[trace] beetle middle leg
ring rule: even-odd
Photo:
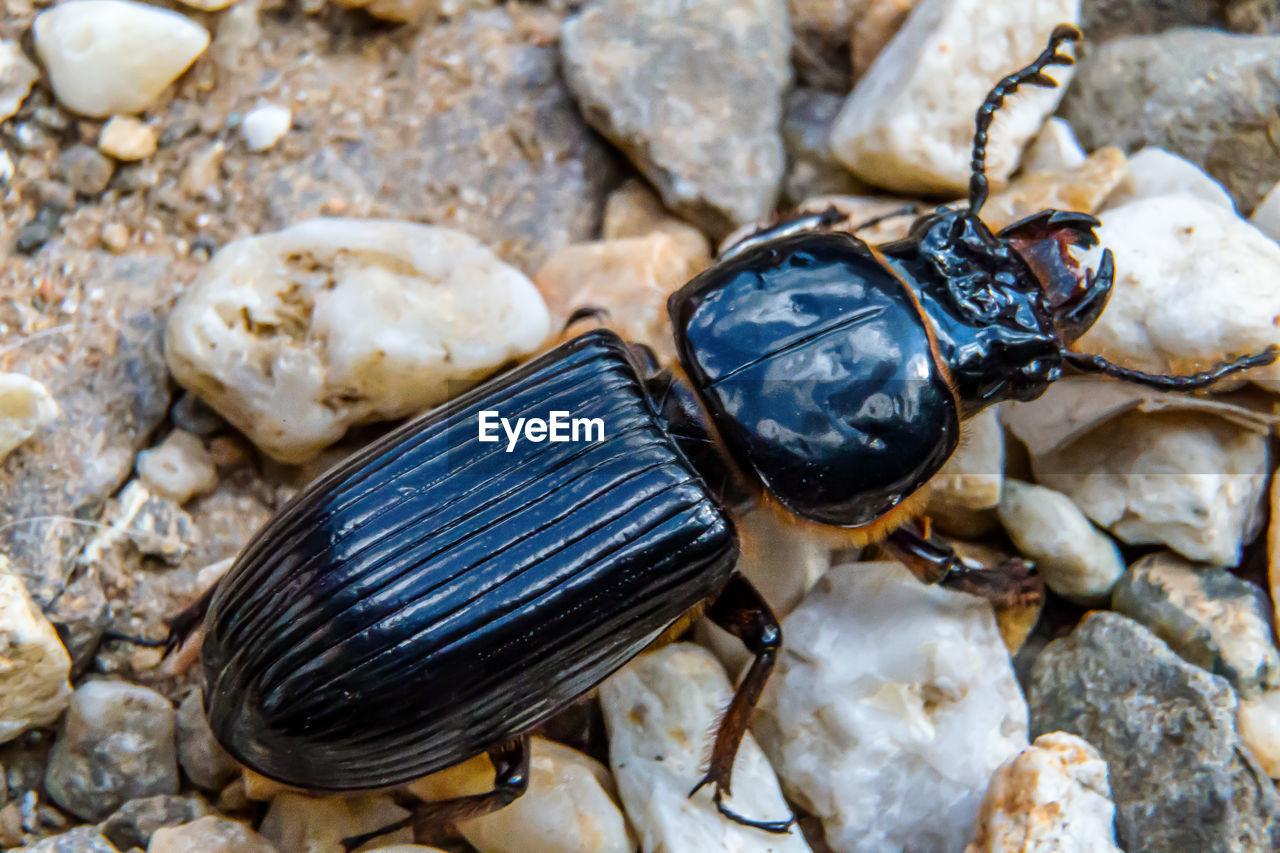
[[[488,756],[495,770],[494,790],[481,794],[464,796],[434,802],[424,802],[408,795],[404,804],[413,810],[410,817],[374,831],[344,839],[342,844],[349,853],[374,838],[411,826],[414,832],[415,842],[428,836],[434,829],[460,821],[485,815],[509,805],[526,792],[529,780],[530,744],[528,734],[488,751]]]
[[[908,523],[890,533],[880,545],[924,583],[934,584],[986,598],[996,604],[1007,606],[1032,603],[1044,597],[1044,580],[1033,571],[1031,564],[1019,558],[1011,558],[989,569],[960,556],[948,545],[932,537],[914,523]]]
[[[744,576],[736,573],[705,612],[712,622],[740,639],[754,656],[753,662],[739,685],[717,730],[708,771],[690,793],[691,797],[706,784],[714,785],[714,803],[721,814],[737,823],[770,832],[782,834],[790,830],[794,817],[779,821],[750,820],[735,813],[724,804],[723,797],[730,794],[733,765],[752,712],[772,670],[781,641],[781,628],[762,596]]]

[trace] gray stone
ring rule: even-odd
[[[209,805],[199,798],[167,795],[158,795],[132,800],[126,803],[98,826],[102,834],[120,850],[127,850],[133,847],[146,848],[153,834],[162,827],[183,825],[211,813]]]
[[[201,689],[197,688],[188,694],[181,703],[177,712],[176,725],[178,758],[183,770],[195,785],[205,790],[218,791],[227,785],[239,771],[239,766],[217,741],[210,728],[204,713]]]
[[[1145,625],[1188,661],[1229,680],[1242,697],[1251,698],[1280,685],[1280,655],[1273,641],[1269,615],[1270,606],[1265,591],[1219,567],[1197,566],[1165,551],[1142,558],[1126,571],[1112,592],[1112,608]]]
[[[1180,659],[1160,639],[1138,623],[1115,613],[1093,612],[1067,638],[1050,643],[1035,664],[1029,697],[1033,735],[1061,731],[1079,735],[1095,746],[1109,764],[1116,811],[1117,842],[1129,851],[1249,851],[1269,849],[1280,842],[1279,806],[1275,786],[1240,741],[1235,730],[1236,697],[1228,682]]]
[[[1160,34],[1120,38],[1100,46],[1083,60],[1062,106],[1062,113],[1069,121],[1087,150],[1111,143],[1132,151],[1152,144],[1195,162],[1226,187],[1242,212],[1250,212],[1280,177],[1280,166],[1269,129],[1280,106],[1280,37],[1231,35],[1204,29],[1184,29]]]
[[[783,184],[783,200],[790,205],[797,205],[810,197],[830,195],[856,195],[868,192],[868,187],[857,179],[831,153],[828,146],[832,126],[844,102],[844,96],[814,89],[799,88],[789,92],[785,99],[782,135],[788,159],[787,171]]]
[[[95,654],[109,621],[109,606],[97,570],[92,567],[78,567],[45,611],[46,616],[56,629],[71,660],[71,676],[73,680],[83,673]]]
[[[50,756],[45,778],[47,792],[60,807],[86,820],[101,820],[127,801],[159,794],[176,794],[178,789],[174,711],[168,700],[151,689],[116,681],[89,681],[79,686],[73,696],[60,733]]]
[[[17,849],[12,853],[118,853],[118,849],[106,840],[93,825],[73,829],[68,832],[45,838],[31,845]]]
[[[738,225],[772,213],[784,167],[784,153],[779,131],[783,92],[789,81],[787,10],[785,0],[710,0],[695,4],[672,0],[601,0],[564,24],[561,41],[566,77],[588,121],[622,149],[663,196],[666,205],[719,238]]]
[[[105,190],[113,172],[113,165],[111,160],[96,149],[85,145],[75,145],[63,151],[59,158],[58,165],[59,173],[76,192],[85,195],[95,195]]]
[[[245,198],[235,200],[238,209],[266,208],[257,231],[275,230],[332,211],[326,206],[337,197],[351,214],[413,220],[461,229],[490,246],[504,259],[532,273],[553,250],[596,236],[605,197],[614,180],[616,159],[583,120],[560,77],[554,39],[558,18],[543,26],[532,14],[517,17],[504,8],[474,12],[439,25],[420,28],[406,45],[403,59],[390,70],[383,62],[355,66],[345,51],[314,55],[283,70],[282,91],[327,91],[342,87],[335,99],[354,120],[342,129],[320,127],[310,132],[314,147],[294,162],[260,157],[241,162]],[[366,97],[375,88],[379,98]],[[361,96],[349,93],[358,85]]]
[[[47,606],[64,587],[69,571],[94,528],[83,521],[95,521],[105,501],[123,482],[133,468],[134,454],[165,415],[170,396],[168,372],[161,354],[165,303],[175,285],[169,261],[157,256],[116,256],[95,252],[83,253],[52,245],[36,259],[8,259],[0,268],[0,327],[5,330],[0,352],[0,370],[17,370],[42,383],[59,405],[59,417],[0,462],[0,551],[7,553],[37,602]]]

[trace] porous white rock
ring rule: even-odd
[[[332,218],[302,222],[278,232],[234,241],[220,250],[183,294],[170,317],[166,332],[166,358],[173,374],[270,455],[285,462],[305,462],[357,423],[401,417],[433,406],[471,386],[509,360],[534,352],[551,328],[547,309],[533,283],[473,238],[455,230],[405,222]]]
[[[1222,185],[1193,163],[1175,154],[1157,147],[1149,146],[1130,156],[1128,163],[1128,173],[1105,202],[1106,208],[1117,207],[1134,200],[1183,193],[1188,194],[1233,213],[1235,208],[1232,198]]]
[[[778,620],[783,618],[795,609],[808,591],[831,566],[831,547],[809,531],[788,522],[770,508],[761,507],[735,519],[742,549],[736,570],[749,580],[760,593]],[[752,657],[741,641],[703,616],[696,625],[697,640],[712,650],[730,673],[739,673]]]
[[[986,509],[996,506],[1001,500],[1005,454],[1004,434],[999,419],[999,408],[993,406],[981,412],[966,422],[961,442],[952,456],[930,483],[930,504],[949,509],[975,510]]]
[[[105,125],[100,133],[98,146],[100,151],[122,161],[138,161],[156,152],[157,140],[155,132],[151,126],[140,120],[129,116],[115,116]]]
[[[1071,601],[1087,606],[1104,604],[1126,567],[1115,542],[1097,529],[1069,497],[1054,490],[1010,479],[999,503],[998,516],[1010,538],[1021,553],[1033,561],[1049,588]]]
[[[996,767],[1027,745],[1027,710],[989,604],[979,598],[921,584],[900,564],[889,562],[864,562],[833,567],[783,623],[783,649],[756,716],[754,729],[791,797],[822,820],[828,844],[843,853],[889,853],[893,851],[959,851],[971,840],[986,785]]]
[[[184,72],[207,47],[211,38],[204,28],[179,13],[131,0],[71,0],[40,13],[33,25],[36,48],[47,69],[54,92],[60,102],[73,111],[92,117],[136,113],[146,109],[168,85]]]
[[[147,853],[276,853],[276,848],[262,836],[243,824],[220,816],[209,815],[188,823],[172,827],[162,827],[154,832],[147,847]]]
[[[594,759],[566,746],[534,736],[531,740],[529,790],[511,804],[488,815],[459,822],[458,829],[471,845],[487,853],[631,853],[635,846],[625,818],[616,802],[616,790],[608,769]],[[493,767],[486,757],[479,757],[411,784],[407,789],[427,802],[484,793],[493,789]]]
[[[704,774],[715,727],[734,691],[721,666],[709,652],[692,644],[676,644],[639,656],[600,686],[600,697],[610,741],[610,762],[625,807],[645,853],[672,851],[731,851],[735,853],[795,853],[811,850],[796,827],[785,835],[768,834],[729,821],[716,811],[708,785],[691,799],[688,794]],[[732,771],[733,794],[725,803],[737,813],[758,820],[783,820],[791,815],[772,769],[751,734],[745,735]]]
[[[1236,725],[1239,736],[1252,753],[1267,774],[1273,778],[1280,778],[1280,690],[1270,690],[1254,698],[1241,698],[1238,705]]]
[[[1039,132],[1023,153],[1021,167],[1022,172],[1050,171],[1050,172],[1076,168],[1085,161],[1087,154],[1079,143],[1069,122],[1060,117],[1052,116],[1046,120]]]
[[[1255,209],[1250,217],[1250,222],[1263,233],[1274,240],[1280,241],[1280,181],[1264,197]]]
[[[51,422],[58,414],[58,405],[41,383],[22,374],[10,373],[0,373],[0,460],[30,437],[41,427]]]
[[[1120,853],[1114,838],[1114,806],[1111,799],[1107,765],[1096,749],[1079,737],[1062,731],[1041,735],[1033,744],[996,770],[983,800],[977,832],[965,853]]]
[[[1164,544],[1190,559],[1226,566],[1238,564],[1246,535],[1250,531],[1266,481],[1268,457],[1267,436],[1211,414],[1192,411],[1171,411],[1148,414],[1137,412],[1119,415],[1059,450],[1031,457],[1036,481],[1064,493],[1094,521],[1128,544]]]
[[[257,831],[283,853],[344,853],[342,839],[383,828],[408,817],[409,812],[396,805],[389,794],[367,794],[347,796],[313,797],[285,790],[275,796]],[[371,840],[356,850],[366,851],[398,842],[412,841],[412,831],[406,827]]]
[[[193,497],[213,491],[218,482],[216,468],[202,441],[193,434],[180,430],[173,430],[161,444],[137,455],[136,468],[139,476],[152,492],[182,504]]]
[[[1079,23],[1080,0],[1027,0],[1017,3],[991,3],[980,0],[923,0],[852,91],[832,129],[831,149],[861,179],[899,192],[960,195],[968,187],[974,114],[993,85],[1002,77],[1034,59],[1042,51],[1053,28],[1062,22]],[[1048,73],[1063,84],[1055,89],[1028,87],[1006,102],[988,145],[988,173],[995,182],[1001,182],[1015,169],[1020,151],[1056,106],[1070,77],[1070,69],[1055,67]]]
[[[256,152],[266,150],[273,146],[289,131],[292,121],[292,112],[286,107],[275,104],[267,104],[254,108],[244,115],[240,128],[248,150]]]
[[[1107,308],[1091,329],[1072,346],[1079,351],[1097,353],[1130,368],[1155,372],[1189,372],[1206,368],[1226,359],[1280,344],[1280,326],[1273,321],[1280,313],[1280,247],[1231,211],[1194,195],[1178,194],[1139,199],[1101,213],[1100,243],[1115,254],[1115,283]],[[1273,365],[1249,372],[1252,378],[1280,379],[1280,369]],[[1083,254],[1084,263],[1096,269],[1102,247]]]
[[[55,631],[29,593],[22,579],[12,572],[8,560],[0,554],[0,743],[11,740],[29,729],[52,723],[68,705],[71,694],[68,678],[71,660]]]
[[[20,46],[16,41],[0,40],[0,123],[15,114],[39,76],[38,68],[24,55]]]

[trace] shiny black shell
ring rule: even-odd
[[[218,740],[240,761],[270,778],[312,789],[355,789],[397,784],[460,762],[533,728],[590,689],[646,646],[656,634],[727,582],[738,553],[732,524],[666,430],[623,343],[612,332],[590,332],[404,426],[337,467],[305,490],[258,534],[219,586],[204,624],[203,660],[207,717]],[[605,421],[605,441],[570,443],[479,443],[478,412],[493,409],[506,418],[545,417],[554,409]]]
[[[769,242],[732,258],[703,273],[671,297],[668,304],[681,361],[738,465],[757,474],[764,487],[788,509],[803,518],[830,525],[855,528],[878,520],[926,482],[952,454],[958,438],[960,410],[928,331],[927,321],[911,288],[865,243],[846,233],[806,233]]]

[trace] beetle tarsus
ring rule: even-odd
[[[1018,558],[1007,559],[993,567],[988,568],[959,556],[949,544],[930,536],[913,522],[891,532],[881,546],[924,583],[938,585],[984,598],[1001,607],[1028,605],[1039,602],[1044,596],[1044,583],[1031,562]]]
[[[690,798],[708,784],[715,786],[713,800],[719,812],[736,823],[774,833],[787,833],[794,819],[783,821],[755,821],[737,815],[723,805],[722,798],[730,793],[733,765],[753,709],[773,668],[781,640],[780,626],[762,596],[744,576],[735,573],[705,613],[713,623],[739,638],[754,656],[754,660],[740,683],[718,728],[707,773],[690,792]]]
[[[352,853],[360,847],[372,840],[408,827],[413,824],[413,817],[409,817],[373,831],[342,839],[341,844],[345,853]]]

